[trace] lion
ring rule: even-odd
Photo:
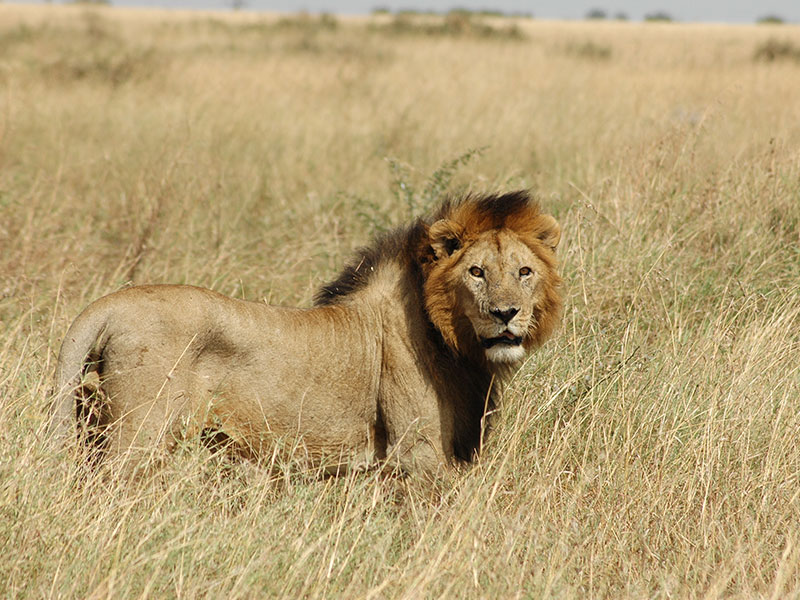
[[[186,285],[145,285],[121,290],[94,301],[72,323],[61,346],[51,422],[52,437],[67,445],[77,439],[100,450],[102,462],[117,459],[120,471],[134,470],[153,456],[164,456],[185,439],[223,441],[226,450],[255,461],[270,457],[277,447],[289,448],[328,473],[379,466],[428,477],[449,473],[474,459],[480,449],[487,421],[504,386],[531,350],[541,345],[559,324],[562,304],[555,252],[561,236],[560,227],[526,191],[446,199],[433,214],[377,238],[369,247],[361,249],[335,280],[319,289],[312,308],[292,308],[230,298],[210,290]]]

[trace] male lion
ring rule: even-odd
[[[560,226],[524,192],[446,200],[434,215],[378,238],[370,247],[361,250],[335,281],[320,288],[313,309],[286,308],[229,298],[209,290],[185,285],[149,285],[121,290],[93,302],[71,325],[60,350],[52,425],[63,441],[74,437],[77,419],[79,438],[101,448],[105,458],[119,458],[126,473],[153,453],[160,454],[187,436],[221,440],[235,452],[257,460],[287,444],[329,473],[382,461],[405,472],[429,476],[471,460],[479,448],[486,418],[500,389],[532,349],[540,345],[556,327],[562,306],[554,251],[560,239]],[[96,383],[93,390],[86,377],[94,372]]]

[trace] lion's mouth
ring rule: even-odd
[[[489,338],[482,338],[481,341],[482,346],[487,349],[497,345],[519,346],[522,342],[522,337],[515,335],[506,329],[500,336]]]

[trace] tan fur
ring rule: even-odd
[[[315,308],[286,308],[232,299],[206,289],[187,286],[141,286],[120,291],[95,301],[72,324],[63,342],[58,364],[53,428],[63,440],[74,439],[76,418],[91,428],[81,439],[102,447],[106,458],[120,458],[126,471],[153,454],[160,455],[188,436],[227,441],[234,451],[254,459],[269,457],[276,447],[293,448],[312,463],[333,472],[385,461],[406,471],[430,475],[473,457],[481,445],[486,409],[492,407],[498,390],[531,349],[544,342],[557,324],[561,308],[554,252],[561,233],[553,217],[540,214],[538,207],[523,191],[499,196],[473,197],[447,202],[432,216],[386,236],[362,251],[337,280],[320,289]],[[94,370],[100,375],[93,394],[86,375]]]

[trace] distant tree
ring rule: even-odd
[[[236,11],[244,9],[247,5],[247,0],[229,0],[230,5],[233,10]]]
[[[614,19],[620,21],[626,21],[629,19],[628,15],[624,12],[618,12],[614,15]]]
[[[783,24],[785,23],[784,19],[779,16],[775,15],[767,15],[760,17],[757,21],[758,24]]]
[[[382,15],[389,14],[391,13],[391,9],[387,7],[381,6],[372,9],[372,11],[371,11],[373,15]]]
[[[643,20],[650,22],[672,22],[673,20],[669,14],[664,11],[658,11],[646,14]]]
[[[586,14],[586,19],[593,20],[602,20],[607,18],[607,14],[605,10],[598,8],[591,8]]]

